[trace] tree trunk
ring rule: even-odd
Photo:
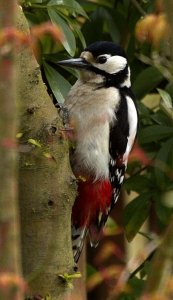
[[[59,275],[66,273],[70,274],[74,273],[74,265],[72,253],[71,238],[71,210],[76,190],[73,178],[69,167],[68,150],[67,142],[60,139],[60,128],[62,127],[56,110],[50,98],[47,93],[46,88],[42,80],[39,67],[32,53],[31,49],[23,48],[18,55],[17,61],[18,67],[18,102],[20,113],[20,142],[19,146],[20,154],[19,188],[21,219],[23,269],[25,278],[28,280],[30,289],[30,296],[36,295],[40,295],[45,298],[48,294],[51,300],[63,300],[68,289],[68,282],[62,279]],[[28,27],[21,8],[18,12],[17,27],[21,30],[28,32]]]
[[[4,300],[21,299],[21,294],[18,289],[14,289],[14,284],[19,284],[20,264],[19,241],[18,207],[17,206],[17,166],[16,162],[17,158],[17,151],[15,143],[16,130],[17,126],[16,109],[16,102],[14,64],[14,49],[12,41],[9,41],[3,44],[1,38],[0,57],[0,98],[1,102],[0,107],[0,184],[0,282],[3,282],[0,286],[0,299]],[[14,9],[15,1],[11,0],[6,2],[0,0],[0,26],[1,34],[5,33],[6,28],[14,25],[14,15],[15,11]],[[3,283],[5,284],[3,290]]]

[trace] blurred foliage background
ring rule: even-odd
[[[126,51],[131,69],[132,88],[135,93],[139,116],[139,126],[137,142],[131,155],[124,186],[128,194],[133,191],[133,200],[123,208],[117,208],[118,214],[123,214],[123,224],[117,225],[115,215],[109,220],[105,235],[109,236],[114,234],[118,235],[125,231],[126,238],[131,242],[139,231],[145,238],[145,243],[147,244],[157,240],[169,223],[172,215],[173,198],[173,100],[173,70],[170,57],[169,36],[169,27],[167,23],[162,1],[144,0],[77,0],[21,0],[21,4],[31,28],[36,25],[46,22],[53,22],[63,33],[62,43],[58,43],[49,35],[40,38],[37,46],[36,55],[42,71],[42,75],[54,103],[58,102],[62,103],[70,88],[77,78],[77,73],[56,64],[59,60],[72,56],[78,56],[85,46],[97,40],[109,40],[120,44]],[[114,253],[112,264],[108,267],[101,271],[92,265],[92,258],[88,266],[90,299],[96,299],[92,290],[102,282],[106,282],[103,294],[98,299],[105,299],[105,297],[116,297],[121,300],[130,299],[138,299],[142,291],[152,260],[152,247],[148,250],[144,249],[142,255],[144,256],[142,262],[136,258],[137,267],[133,269],[133,274],[128,276],[121,288],[117,288],[117,278],[121,277],[122,271],[126,270],[126,251],[123,240],[123,248],[119,247],[115,242],[106,244],[102,253],[103,259]],[[145,233],[139,230],[147,218],[148,225]]]

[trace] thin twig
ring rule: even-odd
[[[147,15],[146,14],[146,13],[142,7],[140,5],[137,0],[131,0],[132,3],[141,14],[143,16]]]

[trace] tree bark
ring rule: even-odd
[[[74,273],[74,266],[71,242],[71,210],[76,192],[76,188],[70,168],[68,154],[68,143],[60,138],[60,128],[62,127],[56,110],[46,90],[46,86],[43,84],[39,68],[31,50],[27,48],[21,50],[17,57],[18,71],[18,103],[20,114],[20,145],[19,193],[21,217],[22,245],[23,268],[25,278],[28,280],[30,291],[29,296],[40,295],[44,298],[49,295],[51,300],[57,300],[64,299],[65,295],[68,290],[68,282],[58,276],[67,273]],[[28,32],[28,26],[21,9],[18,10],[17,27],[21,30]]]
[[[4,300],[21,299],[21,293],[18,288],[14,288],[14,284],[19,283],[20,268],[19,235],[18,210],[17,199],[17,149],[15,143],[15,139],[17,127],[16,100],[14,64],[14,49],[12,41],[8,41],[0,46],[0,51],[0,111],[0,282],[4,280],[5,285],[3,290],[3,285],[0,285],[0,299]],[[6,28],[14,25],[15,1],[11,0],[7,1],[0,0],[0,26],[1,34],[4,34]]]

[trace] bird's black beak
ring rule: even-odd
[[[89,65],[89,64],[85,59],[81,58],[73,58],[75,59],[70,59],[64,60],[57,62],[58,65],[62,65],[62,66],[74,68],[81,69],[87,69]]]

